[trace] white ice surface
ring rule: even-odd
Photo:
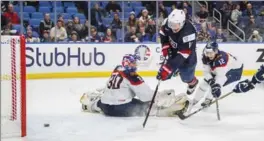
[[[248,93],[244,94],[234,94],[219,102],[222,121],[217,121],[215,110],[215,105],[206,110],[194,116],[187,120],[182,121],[177,118],[166,118],[150,117],[145,129],[140,128],[144,119],[143,117],[127,118],[118,118],[108,117],[98,114],[83,113],[80,109],[79,99],[83,92],[103,86],[107,80],[103,78],[93,78],[91,79],[71,79],[49,80],[32,80],[28,81],[27,94],[27,99],[28,135],[24,138],[17,138],[3,139],[3,141],[178,141],[176,140],[193,141],[197,140],[206,141],[264,141],[264,88],[259,88]],[[186,86],[178,78],[161,83],[160,89],[173,88],[180,93],[185,91]],[[154,78],[145,78],[145,81],[154,89],[157,82]],[[44,123],[49,123],[51,127],[43,127]]]

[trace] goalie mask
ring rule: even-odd
[[[123,58],[122,63],[122,65],[125,70],[125,72],[130,73],[132,72],[136,72],[137,68],[137,63],[138,57],[135,55],[130,54],[126,54]]]

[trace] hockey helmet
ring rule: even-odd
[[[206,56],[210,58],[214,58],[215,54],[217,54],[219,50],[218,48],[218,44],[214,41],[215,42],[208,42],[205,47],[204,50],[204,52],[205,56]]]
[[[183,10],[175,9],[169,14],[168,19],[168,27],[172,29],[174,31],[172,32],[177,32],[184,26],[186,17],[185,12]]]
[[[125,70],[125,71],[130,72],[135,72],[137,69],[137,64],[138,56],[136,55],[131,54],[127,54],[123,57],[122,64],[122,65]]]

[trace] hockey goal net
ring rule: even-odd
[[[1,77],[1,117],[1,138],[3,137],[26,136],[26,69],[25,40],[24,36],[1,36],[1,50],[0,48],[1,56],[1,67],[0,71]]]

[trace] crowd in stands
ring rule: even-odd
[[[47,1],[36,1],[18,2],[14,1],[10,2],[2,0],[1,5],[1,35],[18,35],[23,32],[27,42],[124,42],[155,42],[159,41],[158,32],[163,21],[173,9],[182,9],[186,14],[186,20],[192,21],[197,30],[197,40],[200,42],[206,42],[210,40],[216,40],[219,42],[226,42],[230,41],[237,42],[244,38],[246,42],[263,42],[264,28],[264,2],[260,1],[210,1],[206,2],[170,1],[106,1],[59,1],[55,2]],[[158,5],[158,11],[156,11],[156,5]],[[215,20],[219,18],[221,22]]]

